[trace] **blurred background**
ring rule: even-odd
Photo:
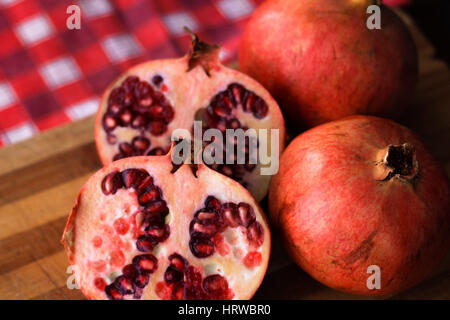
[[[247,20],[253,11],[264,0],[50,0],[0,0],[0,147],[26,139],[38,133],[91,115],[96,112],[99,96],[111,81],[130,66],[149,59],[174,57],[184,55],[191,39],[183,33],[183,26],[187,26],[197,33],[206,41],[220,44],[223,48],[221,57],[224,62],[235,61],[239,38]],[[404,7],[436,47],[438,56],[450,63],[450,2],[445,0],[384,0],[387,5]],[[81,9],[81,30],[68,30],[66,26],[67,6],[77,4]]]

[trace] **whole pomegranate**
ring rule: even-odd
[[[192,47],[184,58],[151,61],[136,66],[130,69],[121,76],[105,91],[97,114],[95,138],[98,152],[102,161],[106,165],[116,160],[132,156],[147,155],[162,155],[167,153],[170,147],[172,132],[176,129],[184,129],[193,131],[194,120],[202,121],[203,126],[199,130],[218,129],[225,134],[227,129],[241,130],[255,129],[258,135],[259,143],[267,142],[269,151],[273,147],[270,135],[260,135],[260,129],[279,129],[279,138],[276,142],[279,152],[283,151],[285,130],[283,117],[276,102],[260,84],[240,72],[224,67],[219,60],[219,47],[199,41],[197,36],[193,35]],[[212,163],[210,167],[217,171],[230,177],[244,185],[258,201],[266,195],[271,175],[260,175],[261,162],[251,163],[247,144],[245,163],[235,164]],[[223,150],[225,154],[229,150],[224,146]]]
[[[64,231],[63,242],[77,282],[84,294],[91,299],[250,299],[262,281],[267,268],[271,243],[270,231],[264,214],[254,199],[239,183],[210,169],[204,165],[173,165],[170,154],[165,156],[133,157],[115,161],[92,176],[81,190]]]
[[[269,208],[272,222],[280,228],[284,237],[287,249],[296,263],[317,280],[335,289],[358,294],[371,295],[391,295],[412,286],[424,279],[439,263],[449,248],[450,214],[450,193],[448,180],[443,170],[427,151],[421,141],[408,129],[389,120],[368,116],[354,116],[319,126],[300,135],[289,145],[281,159],[279,172],[273,179],[269,196]],[[373,289],[376,284],[376,267],[380,267],[381,287]]]
[[[247,26],[240,45],[239,60],[242,71],[256,79],[269,90],[278,102],[293,129],[298,130],[302,127],[310,127],[346,116],[356,114],[395,116],[401,112],[416,83],[418,70],[417,51],[414,43],[406,27],[391,9],[381,5],[381,29],[369,30],[365,24],[369,16],[366,12],[368,6],[377,2],[366,0],[268,0],[256,11]]]

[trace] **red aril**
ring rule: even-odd
[[[450,188],[445,172],[426,149],[421,141],[408,129],[389,120],[367,116],[354,116],[322,125],[301,134],[287,148],[281,159],[279,172],[273,179],[269,196],[269,208],[272,222],[280,228],[288,250],[295,262],[316,279],[335,289],[365,295],[387,295],[396,293],[420,282],[436,268],[449,249],[450,213]],[[381,289],[371,290],[367,286],[367,280],[372,275],[368,271],[369,266],[378,266],[381,271]]]
[[[103,164],[107,165],[113,161],[132,156],[151,155],[162,155],[167,153],[170,147],[172,132],[176,129],[192,130],[195,119],[203,122],[203,129],[216,128],[225,133],[226,129],[254,129],[258,132],[262,129],[279,129],[279,138],[276,142],[281,153],[283,149],[285,132],[284,120],[277,104],[266,90],[258,83],[244,74],[222,66],[218,59],[219,47],[200,42],[194,35],[192,47],[184,58],[151,61],[135,66],[124,73],[106,90],[100,103],[96,121],[96,141],[97,149]],[[210,164],[211,168],[234,179],[244,185],[259,202],[267,193],[270,176],[260,174],[261,162],[256,165],[250,163],[247,151],[245,164]],[[268,142],[268,150],[272,150],[270,136],[258,136]]]
[[[381,29],[369,30],[366,25],[370,15],[366,13],[369,6],[378,2],[373,0],[269,0],[262,4],[255,12],[248,24],[241,41],[239,59],[241,69],[264,85],[278,102],[292,129],[297,131],[303,127],[311,127],[329,121],[356,114],[364,114],[390,116],[398,115],[404,108],[415,87],[418,70],[417,50],[408,30],[398,16],[386,6],[381,5]]]
[[[70,262],[74,267],[76,280],[84,294],[91,299],[250,299],[259,286],[267,269],[271,240],[269,228],[264,214],[250,193],[237,182],[214,171],[202,164],[174,166],[169,153],[165,156],[133,157],[115,161],[93,175],[82,188],[64,231],[63,240]]]

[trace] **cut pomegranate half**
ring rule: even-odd
[[[257,143],[267,142],[267,151],[281,154],[284,148],[285,130],[284,120],[277,104],[267,91],[256,81],[241,73],[223,66],[218,59],[219,48],[202,42],[194,35],[192,47],[184,58],[151,61],[135,66],[123,74],[106,90],[100,103],[96,121],[96,146],[102,162],[106,165],[113,161],[132,156],[166,154],[170,148],[172,131],[176,129],[184,129],[192,131],[194,120],[202,121],[203,129],[215,128],[223,132],[227,129],[255,129],[258,134],[261,129],[278,129],[278,139],[271,140],[269,135],[259,135]],[[244,185],[259,202],[266,195],[271,175],[260,174],[261,162],[251,164],[247,141],[245,147],[245,163],[237,164],[211,163],[211,168],[234,179]],[[278,150],[274,148],[273,143],[277,143]],[[278,154],[274,155],[278,162]]]
[[[166,156],[133,157],[115,161],[92,176],[81,190],[64,231],[63,241],[70,262],[74,267],[76,281],[87,298],[94,299],[250,299],[261,283],[267,268],[271,243],[271,238],[266,217],[250,193],[237,182],[212,170],[203,164],[174,166],[169,152]]]

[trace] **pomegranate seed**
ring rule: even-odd
[[[98,272],[103,272],[106,268],[106,266],[107,264],[105,260],[94,260],[96,261],[91,261],[90,264],[91,268],[97,271]]]
[[[161,213],[153,213],[145,212],[145,216],[143,221],[142,228],[144,230],[149,230],[149,229],[162,226],[165,222],[164,219],[166,214],[165,212]],[[158,242],[160,241],[159,239]]]
[[[158,91],[157,90],[154,94],[155,104],[160,104],[165,105],[167,104],[164,94]]]
[[[149,129],[152,134],[156,136],[159,136],[165,133],[167,129],[167,128],[166,124],[162,121],[158,120],[151,122],[149,126]]]
[[[105,290],[106,284],[105,280],[102,278],[96,278],[94,281],[94,286],[100,290],[102,291]]]
[[[256,218],[256,216],[254,212],[252,207],[246,203],[240,203],[238,204],[239,222],[241,226],[248,227]]]
[[[185,275],[174,267],[173,266],[169,266],[166,270],[164,275],[164,279],[166,283],[172,283],[182,281]]]
[[[132,146],[137,150],[138,150],[142,153],[144,153],[150,146],[150,140],[144,137],[140,136],[133,138],[132,142]]]
[[[152,250],[157,244],[157,241],[152,237],[148,235],[142,235],[137,239],[136,244],[137,249],[142,252],[148,252]]]
[[[133,284],[131,280],[122,275],[116,278],[113,283],[114,285],[119,291],[122,295],[130,294],[134,293],[134,289]]]
[[[214,246],[213,242],[209,239],[205,238],[200,238],[192,237],[189,243],[190,249],[194,256],[198,258],[203,258],[211,256],[214,252]]]
[[[113,115],[116,115],[120,113],[121,109],[120,105],[118,104],[112,104],[114,105],[110,105],[108,109]]]
[[[184,285],[181,283],[175,283],[173,286],[171,295],[171,299],[174,300],[183,300],[184,292]]]
[[[124,89],[128,92],[135,88],[139,83],[139,78],[136,76],[128,76],[125,80],[123,84]]]
[[[108,105],[111,106],[117,105],[120,109],[120,105],[123,103],[125,94],[125,90],[121,87],[117,87],[113,89],[108,99]]]
[[[194,267],[193,266],[189,266],[186,271],[185,273],[186,285],[186,297],[187,299],[196,300],[204,300],[207,298],[203,291],[202,284],[202,276],[200,272]]]
[[[159,188],[155,187],[150,187],[152,188],[148,189],[142,193],[139,197],[139,203],[141,204],[145,204],[149,202],[154,200],[158,200],[160,197],[160,195]]]
[[[125,99],[123,101],[124,106],[129,107],[134,103],[133,88],[126,88],[125,86],[125,91],[128,93],[125,93]]]
[[[217,232],[217,228],[214,224],[204,225],[194,220],[191,223],[190,231],[191,229],[191,235],[198,237],[204,237],[209,238],[211,237]]]
[[[129,156],[133,155],[135,152],[134,148],[133,147],[130,143],[126,142],[121,142],[119,146],[119,150],[121,153],[126,155]]]
[[[200,272],[194,267],[193,266],[189,266],[186,271],[186,282],[190,284],[191,285],[201,285],[202,277]]]
[[[265,101],[258,97],[256,100],[256,102],[252,105],[251,109],[253,113],[253,114],[256,118],[261,119],[267,116],[268,111],[268,107]]]
[[[146,273],[142,273],[138,275],[137,275],[134,280],[134,284],[139,288],[143,288],[148,284],[149,280],[149,275]]]
[[[95,248],[97,248],[101,247],[103,242],[101,237],[97,236],[96,236],[92,239],[92,243]]]
[[[143,292],[143,288],[138,287],[136,283],[135,284],[135,292],[133,296],[134,299],[140,299],[142,296]],[[145,286],[148,282],[144,285],[145,288]]]
[[[119,267],[123,266],[125,262],[125,258],[124,254],[121,250],[117,250],[117,251],[112,252],[110,256],[110,264],[114,266]]]
[[[147,126],[149,120],[146,115],[139,114],[132,120],[131,125],[134,128],[141,128]]]
[[[221,234],[217,233],[219,234],[215,234],[212,239],[213,242],[217,252],[222,256],[229,254],[230,250],[229,244],[225,243],[224,238]]]
[[[223,91],[222,94],[219,95],[220,103],[224,106],[230,109],[236,108],[235,107],[235,102],[234,98],[232,94],[229,90],[225,90],[227,91]]]
[[[237,206],[233,203],[226,203],[222,206],[223,210],[223,215],[225,224],[233,228],[238,226],[239,224],[239,219],[238,215]]]
[[[130,124],[133,118],[133,117],[132,113],[128,110],[124,110],[120,116],[121,124],[124,126],[126,126]]]
[[[144,190],[148,188],[149,187],[153,186],[153,178],[151,176],[147,176],[138,186],[137,189],[140,190]]]
[[[166,123],[170,123],[173,119],[175,114],[173,108],[170,106],[166,106],[164,110],[164,114],[163,117]]]
[[[207,277],[203,280],[203,287],[206,292],[212,296],[216,298],[220,298],[224,296],[228,289],[228,283],[226,279],[222,276],[217,274],[213,275],[211,275]]]
[[[154,105],[150,108],[149,113],[150,117],[153,119],[163,119],[164,114],[163,116],[164,109],[162,106],[158,105]]]
[[[145,231],[146,231],[147,235],[148,235],[154,238],[157,242],[161,242],[165,241],[168,237],[170,233],[170,229],[169,225],[165,224],[161,226],[155,225],[151,225],[147,227]]]
[[[215,212],[205,212],[201,211],[197,213],[195,217],[200,221],[205,222],[203,221],[210,220],[215,220],[217,215]]]
[[[123,300],[123,294],[115,287],[114,283],[113,283],[105,287],[105,292],[108,298],[112,300]]]
[[[122,270],[123,275],[128,278],[130,279],[134,279],[136,276],[137,275],[137,271],[133,264],[129,264],[125,266],[124,266]]]
[[[217,107],[213,107],[213,112],[218,116],[222,118],[222,117],[226,117],[231,114],[231,110],[227,108],[220,106],[215,106]]]
[[[122,179],[124,184],[126,188],[134,188],[136,189],[142,182],[142,181],[146,179],[149,175],[146,171],[138,169],[127,169],[122,172]]]
[[[154,94],[154,90],[153,89],[149,83],[143,81],[139,81],[136,86],[135,89],[135,96],[139,99],[144,99]]]
[[[235,84],[231,84],[228,88],[229,91],[231,91],[232,95],[234,98],[237,104],[241,104],[243,100],[243,97],[245,89],[244,87],[238,84],[234,83]]]
[[[245,256],[243,260],[243,264],[248,268],[250,269],[256,267],[260,265],[262,261],[262,257],[261,253],[256,251],[251,251],[253,252],[250,252]]]
[[[252,107],[252,106],[255,102],[257,98],[256,95],[250,92],[247,95],[246,101],[244,102],[243,107],[244,111],[249,112],[247,111],[251,111]]]
[[[128,222],[123,218],[122,217],[117,219],[116,219],[113,224],[115,231],[120,235],[125,235],[129,230],[130,226]]]
[[[155,292],[156,294],[160,299],[167,300],[170,298],[170,289],[168,285],[164,282],[160,281],[162,282],[158,282],[155,287]]]
[[[111,131],[117,127],[117,122],[115,118],[111,115],[109,114],[105,114],[103,118],[103,125],[105,130],[107,131]]]
[[[157,269],[158,265],[157,260],[153,255],[149,254],[145,254],[143,255],[135,256],[133,259],[133,264],[138,271],[142,273],[145,272],[149,273],[153,273]]]
[[[153,100],[151,97],[147,97],[147,98],[142,99],[139,101],[139,105],[140,107],[144,107],[144,108],[148,107],[152,104]]]
[[[148,213],[155,214],[163,214],[168,213],[168,210],[166,202],[163,200],[157,200],[148,204],[146,208]]]
[[[247,237],[250,243],[256,247],[260,247],[263,244],[264,240],[264,231],[262,226],[259,222],[255,221],[247,228]]]
[[[221,204],[219,200],[213,196],[208,196],[206,200],[205,201],[205,207],[208,209],[210,209],[216,212],[220,212],[221,208]]]
[[[131,93],[127,93],[125,96],[124,103],[125,106],[130,107],[134,102],[134,98],[132,94]]]
[[[187,261],[180,255],[176,253],[173,254],[169,256],[169,260],[171,264],[171,266],[175,267],[177,270],[181,272],[184,271],[184,270],[187,265]]]
[[[107,175],[106,175],[101,184],[101,188],[104,194],[106,195],[115,194],[119,188],[121,188],[123,185],[118,172],[113,172]]]

